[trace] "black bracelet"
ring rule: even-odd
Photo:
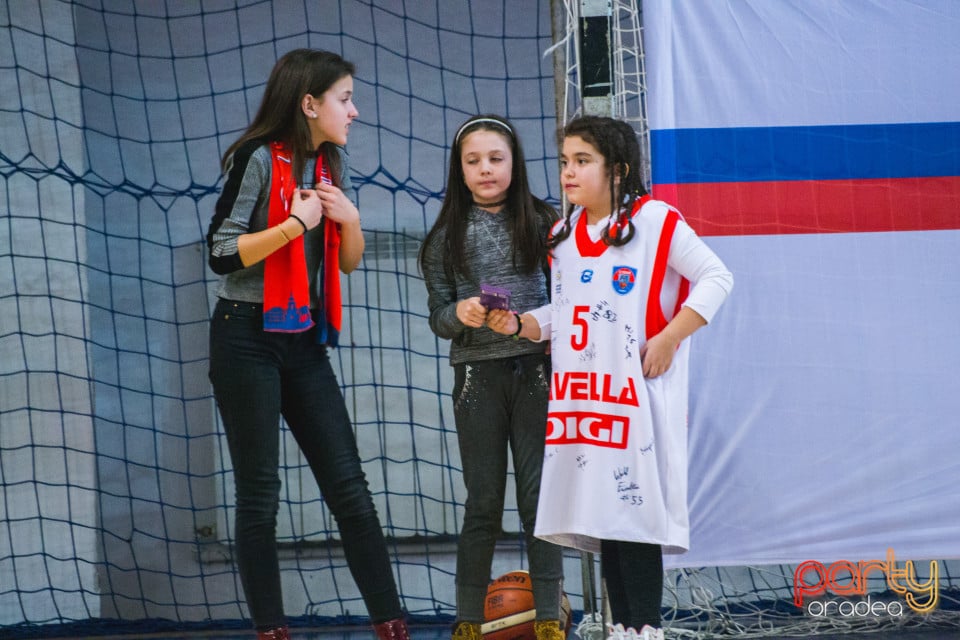
[[[515,341],[519,339],[523,324],[521,316],[519,313],[514,311],[513,314],[517,321],[518,325],[517,330],[511,335]]]
[[[305,224],[302,219],[300,219],[297,215],[290,213],[289,217],[294,219],[303,227],[303,231],[305,234],[308,230],[307,226]]]

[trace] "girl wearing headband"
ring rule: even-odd
[[[495,333],[485,325],[491,307],[525,311],[542,306],[548,301],[546,234],[558,216],[551,206],[530,194],[521,144],[511,123],[495,115],[480,115],[466,121],[454,135],[445,196],[438,217],[425,239],[418,258],[428,291],[429,325],[438,337],[450,340],[450,363],[454,368],[454,413],[467,496],[457,552],[456,594],[457,614],[452,637],[457,640],[480,640],[485,601],[496,540],[501,534],[509,449],[516,477],[517,503],[525,537],[536,612],[535,629],[537,640],[564,640],[560,625],[562,548],[533,536],[543,454],[550,371],[546,345]]]

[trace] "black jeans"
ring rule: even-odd
[[[325,347],[316,343],[316,330],[299,333],[269,333],[262,330],[262,305],[220,299],[211,320],[210,349],[210,377],[228,441],[236,485],[236,559],[250,614],[258,630],[285,625],[276,541],[276,524],[281,484],[279,473],[279,425],[282,414],[312,470],[325,502],[337,521],[348,565],[374,623],[401,617],[402,612],[383,534],[361,464],[349,415]]]
[[[543,620],[558,620],[562,577],[562,547],[534,537],[537,506],[545,441],[550,369],[550,356],[543,354],[516,357],[456,365],[453,395],[455,420],[467,494],[463,524],[458,543],[456,581],[458,621],[483,622],[484,604],[496,542],[501,534],[508,464],[508,448],[511,455],[516,478],[517,504],[524,532],[537,618]]]
[[[640,631],[645,624],[660,629],[663,582],[662,546],[655,544],[609,540],[601,540],[601,573],[606,585],[613,621]]]

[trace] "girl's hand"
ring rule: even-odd
[[[291,215],[297,216],[309,230],[315,227],[320,223],[323,216],[324,207],[320,197],[314,189],[299,189],[294,195],[291,205]]]
[[[342,225],[359,224],[360,218],[358,210],[346,195],[337,187],[331,184],[321,183],[316,186],[316,191],[323,205],[324,211],[324,215],[328,218]]]
[[[482,327],[487,317],[487,309],[480,303],[479,295],[459,301],[456,306],[456,314],[458,319],[465,325],[469,327],[476,328]]]
[[[647,378],[655,378],[666,372],[670,367],[675,353],[679,345],[679,341],[674,341],[666,331],[662,331],[642,345],[640,352],[643,375]]]
[[[511,336],[516,333],[518,326],[518,321],[512,311],[499,309],[492,309],[487,313],[486,324],[493,332]]]

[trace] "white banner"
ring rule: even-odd
[[[690,466],[691,551],[665,558],[669,566],[708,566],[883,559],[891,548],[899,560],[960,558],[960,255],[958,158],[960,113],[960,2],[810,2],[646,0],[643,7],[650,123],[654,140],[654,184],[678,185],[680,195],[692,187],[733,189],[769,194],[769,218],[778,218],[777,190],[811,184],[814,190],[841,182],[850,198],[838,210],[866,220],[879,210],[857,198],[858,189],[907,189],[909,207],[896,207],[875,233],[845,232],[843,221],[819,221],[813,207],[808,222],[825,233],[751,231],[747,225],[705,238],[736,275],[736,289],[713,323],[693,337],[691,361]],[[834,125],[882,125],[881,134],[895,140],[876,153],[858,143],[856,127],[833,141]],[[929,151],[926,140],[912,146],[917,125],[939,127],[925,140],[947,136],[944,150]],[[948,217],[933,223],[922,217],[931,184]],[[714,140],[751,140],[751,145],[715,144]],[[715,203],[718,213],[737,204],[729,199]]]

